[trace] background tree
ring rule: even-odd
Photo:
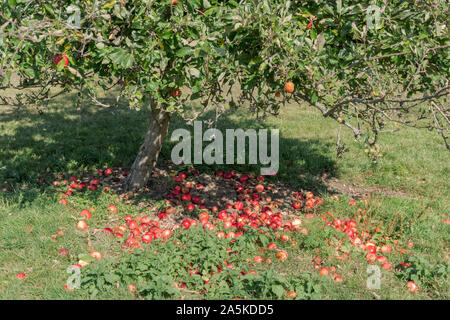
[[[32,1],[9,0],[2,2],[0,9],[0,75],[1,89],[19,89],[14,96],[0,95],[1,103],[11,105],[34,104],[40,106],[57,94],[77,89],[80,99],[87,95],[94,103],[101,104],[96,97],[96,89],[122,88],[120,94],[128,98],[131,106],[149,105],[152,111],[147,132],[126,182],[128,189],[137,189],[145,185],[156,162],[173,114],[178,114],[191,120],[203,111],[229,106],[240,106],[249,101],[250,108],[263,114],[276,114],[286,102],[306,103],[353,131],[355,138],[368,145],[367,152],[374,161],[382,154],[377,138],[390,122],[437,131],[447,144],[449,122],[448,93],[449,60],[448,1],[313,1],[257,0],[227,1],[211,0],[171,1],[134,0]],[[193,101],[204,107],[193,114],[189,111]],[[338,155],[345,150],[338,136]]]

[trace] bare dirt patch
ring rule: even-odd
[[[292,201],[299,201],[299,194],[309,191],[295,189],[281,182],[269,182],[267,178],[263,181],[249,173],[247,182],[241,182],[240,178],[243,174],[238,172],[230,179],[214,174],[195,172],[195,169],[179,171],[177,167],[166,165],[155,169],[147,186],[138,192],[126,192],[123,188],[123,183],[126,178],[121,167],[112,169],[113,173],[109,177],[96,176],[100,181],[102,187],[108,187],[117,194],[118,198],[128,204],[136,205],[141,214],[159,221],[161,227],[171,227],[175,224],[180,224],[184,219],[196,218],[196,214],[191,213],[186,210],[186,205],[192,202],[180,200],[182,192],[174,196],[175,188],[188,184],[192,186],[188,192],[192,198],[199,197],[199,201],[194,207],[201,210],[202,206],[208,211],[215,207],[218,212],[225,209],[230,212],[235,211],[231,207],[226,209],[226,205],[232,206],[238,201],[244,202],[244,206],[250,207],[252,196],[258,195],[258,202],[261,209],[267,207],[274,212],[281,212],[285,218],[298,217],[299,212],[292,207]],[[174,206],[174,214],[167,214],[166,218],[159,220],[157,215],[165,211],[167,205]],[[186,172],[187,176],[182,183],[176,182],[174,178],[182,172]],[[254,187],[261,183],[265,186],[263,192],[258,193]],[[89,177],[82,180],[89,181]],[[243,192],[239,187],[246,189]]]
[[[322,182],[326,185],[329,192],[334,193],[343,194],[355,199],[362,198],[368,198],[374,195],[381,195],[391,197],[410,197],[412,196],[400,191],[392,190],[375,186],[373,187],[362,187],[355,184],[350,183],[346,182],[342,182],[335,178],[331,178],[329,179],[322,179]]]
[[[120,200],[137,207],[141,214],[161,222],[161,227],[171,227],[175,224],[180,224],[185,219],[196,218],[196,214],[185,209],[188,204],[195,203],[196,210],[204,208],[217,214],[221,210],[233,211],[233,205],[238,201],[242,201],[245,206],[251,207],[252,196],[258,195],[258,202],[261,209],[267,207],[274,212],[281,212],[285,218],[299,217],[299,211],[293,208],[293,202],[299,201],[299,194],[305,194],[310,190],[301,190],[295,189],[280,181],[269,181],[263,178],[257,179],[253,174],[248,174],[248,180],[244,183],[240,179],[244,174],[238,172],[231,178],[226,179],[218,174],[202,173],[193,168],[182,170],[178,167],[163,164],[159,168],[155,169],[147,186],[138,192],[127,192],[122,188],[127,174],[123,168],[114,168],[109,176],[95,174],[79,179],[87,184],[94,178],[99,179],[101,188],[108,188],[116,194]],[[361,187],[351,183],[342,182],[335,178],[327,178],[325,174],[320,179],[322,183],[326,185],[330,194],[338,195],[343,194],[355,199],[364,199],[376,195],[403,197],[410,197],[405,193],[377,187]],[[186,185],[190,185],[188,193],[191,198],[199,197],[197,202],[181,200],[181,196],[185,191],[180,191],[174,194],[176,188],[181,188]],[[168,205],[174,207],[174,212],[161,219],[157,216],[162,212],[165,212]],[[182,172],[187,173],[182,183],[175,181],[175,177]],[[256,191],[256,185],[261,183],[265,186],[261,194]],[[214,212],[213,207],[217,207]]]

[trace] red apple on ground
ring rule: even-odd
[[[415,282],[413,281],[408,281],[406,285],[410,292],[415,292],[419,290],[419,288]]]
[[[65,248],[63,248],[59,250],[58,253],[61,257],[63,257],[67,256],[68,252],[69,251]]]
[[[254,262],[258,264],[263,262],[264,258],[263,260],[263,257],[259,256],[257,256],[254,258]]]
[[[322,278],[322,276],[326,276],[329,275],[329,271],[328,268],[324,267],[320,269],[319,272],[319,274]]]
[[[90,251],[90,256],[94,258],[98,261],[100,261],[102,258],[102,254],[98,251],[92,251],[91,253]]]
[[[85,220],[82,220],[77,223],[77,228],[80,230],[85,230],[89,227],[88,226]]]
[[[383,245],[381,248],[381,252],[384,254],[390,253],[392,252],[392,248],[391,247],[387,245]]]
[[[219,238],[223,238],[222,239],[226,237],[226,234],[223,232],[221,231],[217,233],[217,237]]]
[[[392,268],[392,264],[388,262],[386,262],[382,264],[382,268],[386,270],[391,270]]]
[[[261,184],[259,184],[255,186],[255,190],[259,193],[262,193],[264,190],[264,186]]]
[[[90,211],[85,209],[86,210],[82,210],[80,214],[80,216],[85,217],[87,221],[88,220],[91,219],[92,215]]]
[[[283,261],[287,260],[288,256],[287,252],[283,251],[279,251],[278,253],[277,251],[276,258],[279,260],[283,262]]]
[[[185,230],[189,229],[191,226],[191,222],[188,220],[184,220],[181,225],[183,226]]]
[[[148,232],[142,236],[142,241],[147,244],[151,242],[152,242],[154,237],[152,233]]]
[[[136,221],[132,220],[128,222],[128,226],[130,230],[133,230],[137,228],[138,227],[138,223]]]
[[[377,259],[378,262],[382,264],[386,263],[387,261],[386,257],[382,256],[378,256]]]
[[[369,252],[366,256],[366,258],[369,263],[374,262],[377,260],[377,257],[375,253],[371,253]]]
[[[26,278],[26,274],[21,272],[19,273],[18,273],[16,277],[21,280]]]
[[[171,234],[172,236],[172,231],[170,229],[166,228],[167,229],[163,229],[161,233],[161,238],[166,239],[170,238]]]

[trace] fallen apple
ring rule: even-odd
[[[68,250],[65,248],[61,248],[63,249],[58,250],[58,254],[62,257],[66,257],[68,253]]]
[[[329,271],[328,268],[324,267],[323,267],[319,270],[319,274],[322,278],[322,276],[326,276],[329,275]]]
[[[26,274],[21,272],[16,275],[17,279],[18,279],[22,280],[26,278]]]
[[[88,226],[85,220],[82,220],[77,223],[77,228],[80,230],[85,230],[89,227]]]
[[[100,261],[102,258],[102,254],[98,251],[92,251],[91,253],[90,251],[90,256],[94,258],[98,261]]]
[[[279,251],[278,253],[277,251],[276,258],[279,260],[283,262],[283,261],[287,260],[288,256],[287,252],[285,251]]]

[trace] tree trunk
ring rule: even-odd
[[[143,143],[140,148],[137,156],[132,166],[128,177],[125,183],[125,190],[137,190],[142,188],[146,185],[157,162],[160,151],[168,130],[171,118],[171,114],[163,110],[152,107],[152,117]]]

